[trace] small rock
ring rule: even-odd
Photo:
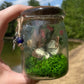
[[[52,55],[56,55],[59,51],[59,45],[58,47],[59,42],[54,41],[56,40],[52,40],[48,43],[47,47],[47,51]],[[56,44],[57,44],[57,45],[56,46]]]
[[[43,56],[45,55],[45,52],[43,48],[39,48],[35,50],[36,54]]]
[[[47,60],[50,56],[51,55],[47,52],[43,50],[45,49],[41,48],[39,48],[35,50],[36,55],[37,53],[37,58],[40,58],[45,56],[45,57]]]
[[[52,55],[56,55],[59,51],[59,46],[58,48],[54,48],[48,49],[48,52]]]
[[[55,42],[56,44],[55,40],[51,40],[48,44],[48,46],[46,47],[51,48],[55,48]]]
[[[59,47],[55,45],[58,44],[55,40],[52,40],[48,43],[47,48],[56,48]]]

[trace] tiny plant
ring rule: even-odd
[[[32,56],[29,57],[25,59],[27,61],[25,63],[26,69],[25,69],[27,74],[28,74],[41,77],[41,76],[44,77],[48,77],[46,76],[51,77],[53,77],[58,78],[66,74],[68,67],[68,61],[66,57],[62,54],[57,54],[59,55],[54,55],[47,59],[44,57],[42,59],[38,59]]]

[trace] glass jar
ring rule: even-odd
[[[18,30],[17,34],[17,38],[19,38],[19,42],[18,39],[16,40],[20,46],[22,50],[23,54],[23,59],[22,57],[23,63],[23,69],[26,75],[31,78],[39,80],[44,79],[55,79],[63,76],[67,73],[68,69],[68,40],[63,19],[64,19],[64,15],[65,15],[62,9],[58,7],[48,6],[39,6],[27,10],[23,12],[22,13],[20,19],[20,28]]]

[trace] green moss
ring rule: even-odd
[[[32,56],[31,56],[27,58],[26,59],[25,66],[26,68],[25,69],[27,74],[37,76],[39,76],[42,77],[40,76],[44,77],[48,76],[49,77],[53,77],[57,78],[63,76],[65,74],[66,74],[68,67],[68,61],[66,57],[62,54],[57,54],[59,55],[54,55],[51,57],[47,59],[43,58],[44,59],[38,59]]]

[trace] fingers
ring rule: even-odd
[[[28,84],[36,84],[40,81],[39,80],[35,80],[30,78],[31,77],[26,76],[28,75],[24,73],[26,72],[23,71],[24,78],[26,79],[27,83]]]
[[[5,71],[1,74],[0,75],[0,84],[27,84],[27,82],[22,74],[11,71]]]
[[[11,6],[3,10],[2,10],[0,15],[2,16],[4,17],[2,17],[4,22],[8,22],[7,23],[16,18],[20,15],[21,12],[32,7],[33,6],[29,6],[19,5],[15,5]]]
[[[1,56],[1,52],[3,47],[3,40],[0,40],[0,54]]]
[[[3,40],[2,39],[3,39],[3,36],[4,36],[5,32],[6,32],[7,28],[9,22],[18,17],[20,14],[23,11],[32,7],[31,6],[24,6],[24,5],[14,5],[7,8],[1,11],[0,11],[0,54],[2,50],[2,47],[3,47]],[[26,84],[27,82],[22,74],[16,73],[15,72],[11,72],[12,71],[4,72],[5,74],[3,75],[2,79],[5,79],[1,81],[4,81],[5,80],[5,81],[7,80],[8,81],[8,77],[10,81],[9,82],[11,81],[11,83],[7,83],[7,84],[12,84],[13,82],[14,84]],[[29,82],[29,84],[31,84],[30,82],[32,82],[32,84],[35,84],[37,81],[35,81],[30,79],[28,79]],[[6,67],[5,65],[4,67]],[[16,81],[18,82],[16,83]],[[7,73],[7,76],[6,73]],[[6,83],[3,83],[6,84]],[[4,78],[4,77],[6,77]],[[16,80],[14,81],[14,80]],[[3,64],[2,65],[3,65]],[[8,68],[7,69],[8,69]],[[15,82],[15,83],[14,83]]]
[[[11,6],[1,11],[0,12],[0,40],[2,40],[7,29],[8,23],[19,16],[21,12],[27,9],[31,8],[31,6],[18,5],[15,5]]]

